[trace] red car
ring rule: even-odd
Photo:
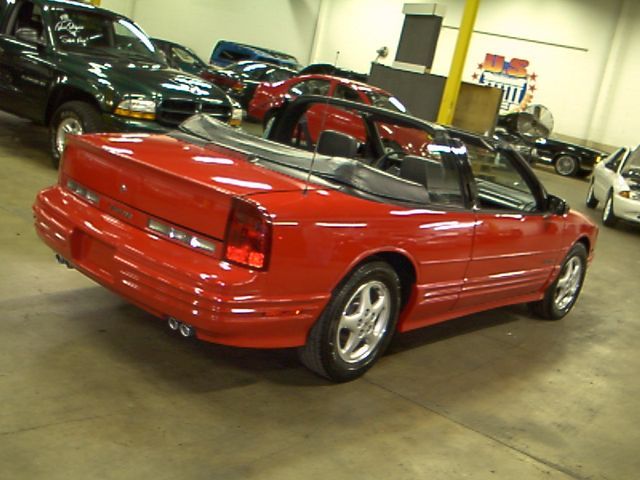
[[[362,375],[383,353],[393,334],[508,304],[527,302],[544,318],[559,319],[570,311],[578,297],[596,241],[597,228],[581,214],[569,210],[564,201],[547,193],[527,164],[508,147],[474,136],[454,132],[393,111],[330,98],[330,107],[358,114],[368,129],[364,141],[336,130],[323,131],[313,149],[299,138],[300,125],[309,109],[324,99],[303,96],[278,115],[268,140],[257,138],[203,115],[194,116],[175,132],[167,135],[103,134],[71,138],[64,155],[58,184],[39,193],[34,204],[36,233],[55,251],[58,259],[165,321],[184,335],[227,345],[262,348],[298,347],[302,361],[308,368],[334,381],[347,381]],[[422,157],[384,149],[379,130],[390,124],[431,140]]]
[[[284,82],[272,83],[264,83],[259,86],[249,104],[248,113],[249,117],[262,122],[267,130],[278,112],[286,102],[294,99],[302,95],[318,95],[347,100],[389,109],[401,113],[407,113],[405,106],[396,98],[384,90],[364,83],[343,78],[319,74],[298,76]],[[330,129],[342,131],[362,140],[366,137],[365,127],[358,114],[354,113],[328,105],[319,103],[308,110],[307,115],[308,132],[311,138],[315,142],[321,130]],[[406,145],[412,141],[402,138],[394,138],[399,132],[393,131],[386,134],[388,144],[396,150],[398,145]]]

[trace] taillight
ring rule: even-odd
[[[244,90],[244,85],[242,82],[238,81],[234,83],[233,83],[231,87],[235,92],[240,93]]]
[[[66,184],[66,188],[70,191],[92,204],[96,205],[99,203],[100,199],[99,195],[80,184],[71,179],[67,179]]]
[[[264,212],[257,206],[244,200],[234,199],[228,222],[225,241],[225,259],[233,263],[252,268],[263,270],[267,268],[268,264],[271,242],[271,221]]]

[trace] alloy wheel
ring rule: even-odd
[[[361,285],[351,297],[345,306],[336,331],[336,350],[338,355],[344,362],[352,364],[361,361],[370,355],[382,340],[387,330],[391,313],[390,304],[390,291],[384,283],[373,280]]]
[[[581,259],[575,256],[566,261],[557,283],[554,301],[555,307],[559,310],[564,310],[573,302],[580,288],[583,266]]]

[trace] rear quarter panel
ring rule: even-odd
[[[252,196],[273,215],[273,244],[268,275],[267,296],[280,296],[285,293],[292,295],[328,296],[336,287],[358,264],[380,254],[391,253],[404,256],[415,270],[416,282],[409,293],[410,298],[401,321],[409,325],[430,316],[438,315],[451,309],[457,300],[470,256],[475,218],[473,212],[415,209],[375,202],[328,190],[311,190],[305,194],[301,192],[274,193]]]

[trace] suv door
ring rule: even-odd
[[[48,52],[46,31],[40,6],[30,1],[25,0],[17,2],[14,8],[8,15],[8,21],[3,25],[4,29],[0,34],[0,72],[2,99],[2,108],[23,117],[42,122],[46,106],[49,86],[53,75],[53,69],[50,61],[46,58]]]

